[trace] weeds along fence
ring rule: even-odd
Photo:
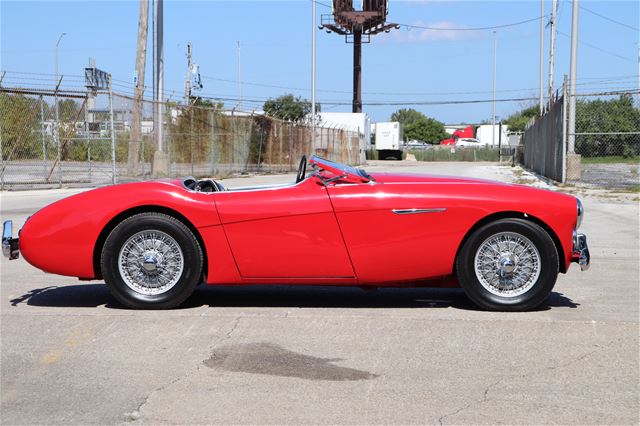
[[[407,150],[407,154],[413,154],[417,161],[466,161],[470,162],[479,161],[499,161],[501,156],[508,157],[512,155],[512,150],[508,145],[500,149],[497,147],[489,147],[489,146],[477,148],[465,147],[440,146],[436,145],[427,149],[411,149]]]
[[[0,87],[0,150],[3,158],[0,167],[0,184],[2,189],[73,186],[91,186],[119,182],[143,180],[160,176],[178,177],[183,175],[222,177],[233,174],[283,172],[294,171],[302,154],[314,154],[336,161],[359,165],[364,159],[364,147],[357,133],[337,128],[316,127],[315,143],[312,143],[312,126],[308,123],[293,123],[272,118],[259,113],[232,110],[207,102],[190,104],[142,102],[139,116],[134,114],[134,99],[124,94],[75,90],[48,90],[20,87]],[[162,153],[166,159],[166,169],[154,169],[154,160],[157,156],[159,130],[162,136]],[[160,122],[152,118],[158,106],[162,112]]]

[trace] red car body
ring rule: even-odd
[[[185,187],[182,180],[173,179],[116,185],[93,190],[69,197],[42,209],[28,219],[20,233],[19,249],[29,263],[47,272],[87,279],[101,279],[100,252],[110,231],[125,218],[140,212],[161,212],[177,218],[190,228],[201,245],[204,256],[204,280],[209,284],[315,284],[373,286],[419,285],[425,281],[446,278],[445,282],[455,285],[454,268],[456,256],[466,238],[483,223],[500,218],[525,218],[542,226],[552,238],[557,248],[560,272],[566,272],[571,262],[575,260],[576,198],[564,194],[522,186],[481,180],[452,177],[375,173],[367,178],[333,169],[325,163],[320,170],[296,184],[206,192],[196,192]],[[397,214],[419,212],[428,214]]]

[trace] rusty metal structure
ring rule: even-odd
[[[333,15],[322,15],[320,29],[324,29],[329,33],[344,35],[346,43],[353,43],[353,95],[352,112],[362,112],[362,90],[361,75],[362,43],[370,43],[370,36],[400,28],[397,24],[386,22],[388,10],[388,0],[362,0],[362,10],[355,10],[353,6],[353,0],[333,0]]]

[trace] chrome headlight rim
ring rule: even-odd
[[[576,229],[580,227],[583,220],[584,214],[584,208],[582,203],[580,199],[576,197],[577,203],[577,216]]]

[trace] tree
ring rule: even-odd
[[[311,111],[311,102],[298,96],[297,98],[292,94],[287,94],[274,99],[269,98],[262,107],[266,114],[281,119],[296,122],[300,122],[306,120]],[[316,112],[320,111],[319,105],[316,105]]]
[[[634,107],[632,96],[625,94],[616,99],[604,100],[599,99],[591,100],[578,100],[576,107],[576,133],[592,133],[576,136],[576,152],[586,157],[621,155],[625,157],[632,157],[640,155],[640,145],[636,132],[640,132],[640,110]]]
[[[509,125],[509,131],[518,131],[522,132],[525,130],[526,126],[531,119],[539,114],[539,106],[533,105],[511,115],[507,119],[503,120],[503,124]]]
[[[390,121],[394,122],[395,121],[400,122],[402,126],[406,128],[406,126],[424,117],[424,114],[414,109],[410,108],[404,108],[398,110],[391,114]]]
[[[441,139],[446,139],[448,136],[442,123],[432,118],[427,117],[423,113],[411,108],[404,108],[398,110],[391,114],[390,120],[400,122],[404,132],[405,139],[410,140],[419,140],[433,144],[439,143]]]
[[[438,144],[441,140],[445,139],[449,136],[446,132],[442,123],[432,118],[427,117],[423,115],[423,116],[413,121],[404,127],[404,135],[407,140],[419,140],[433,144]]]
[[[0,127],[2,130],[2,158],[5,160],[10,160],[30,158],[36,158],[41,155],[41,151],[38,133],[39,129],[40,107],[40,102],[22,95],[13,95],[2,93],[0,95]]]

